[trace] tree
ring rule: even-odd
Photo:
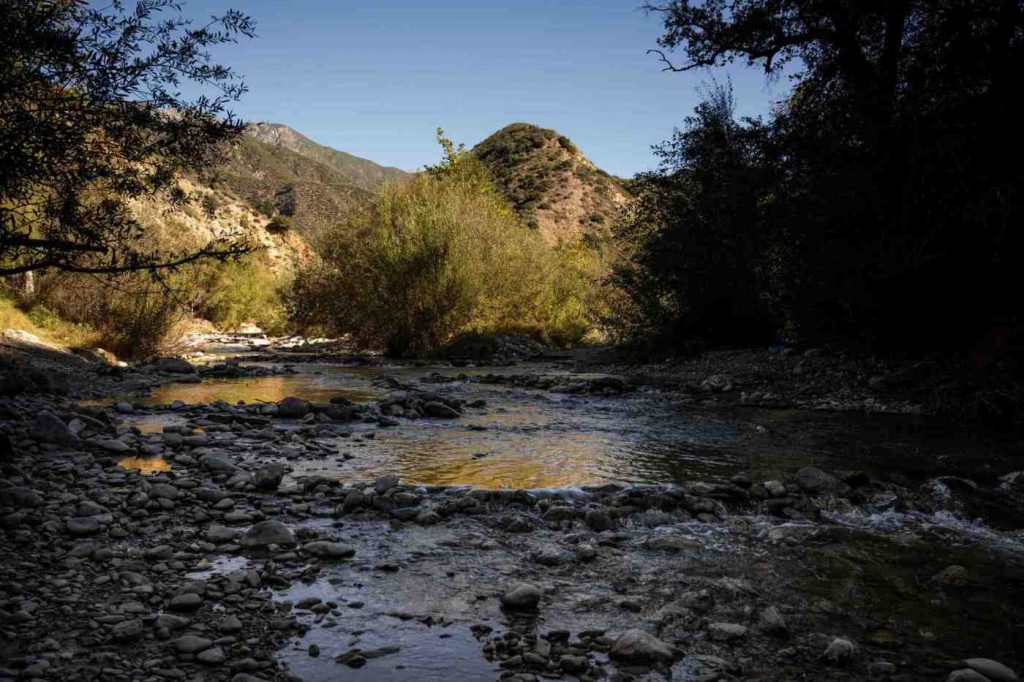
[[[664,340],[686,337],[719,343],[770,340],[772,331],[761,296],[763,285],[759,280],[759,262],[768,239],[761,227],[758,206],[767,185],[764,165],[759,157],[762,126],[755,121],[737,122],[731,86],[714,85],[706,90],[704,100],[668,142],[654,149],[661,160],[660,171],[639,177],[633,209],[617,229],[617,236],[630,252],[618,265],[613,278],[632,303],[624,320],[634,336]]]
[[[675,0],[647,8],[665,19],[659,53],[667,70],[684,71],[719,66],[738,59],[778,75],[787,64],[795,72],[793,92],[773,113],[760,150],[768,181],[749,237],[771,237],[765,255],[767,291],[801,341],[833,340],[916,349],[962,348],[994,326],[1024,321],[1024,305],[1016,293],[1024,260],[1024,234],[1021,230],[1024,178],[1019,160],[1024,149],[1014,86],[1024,66],[1024,23],[1019,0],[881,0],[877,2],[833,2],[829,0]]]
[[[210,166],[216,161],[216,148],[240,134],[243,124],[226,108],[246,90],[232,69],[212,62],[209,48],[253,35],[253,23],[246,15],[232,10],[198,27],[182,16],[177,0],[141,0],[128,10],[119,0],[100,6],[87,0],[7,0],[0,4],[0,33],[5,39],[0,55],[0,277],[47,268],[76,272],[109,273],[174,267],[204,257],[226,258],[250,249],[242,236],[218,238],[193,251],[164,253],[138,245],[144,230],[127,209],[129,199],[160,193],[179,203],[186,198],[175,183],[178,172]],[[184,87],[207,93],[188,98],[180,93]]]

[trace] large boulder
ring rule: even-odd
[[[633,663],[649,664],[670,662],[675,658],[676,653],[673,647],[641,629],[630,629],[621,634],[614,643],[610,651],[610,655],[613,659]]]
[[[286,525],[276,520],[265,520],[254,525],[246,531],[240,540],[240,544],[247,547],[265,547],[271,545],[294,545],[296,541],[294,535]]]

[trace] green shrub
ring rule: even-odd
[[[211,194],[207,194],[202,197],[201,203],[203,210],[208,217],[213,218],[220,205],[219,202],[215,196]]]
[[[347,216],[345,222],[326,232],[317,248],[322,262],[298,276],[288,301],[292,318],[304,327],[334,334],[349,334],[365,345],[384,347],[393,354],[423,353],[467,332],[523,332],[564,343],[578,341],[590,327],[588,301],[590,283],[571,259],[546,246],[539,234],[524,226],[487,178],[486,172],[475,158],[447,143],[445,161],[407,184],[381,187],[371,205]]]
[[[293,226],[293,222],[291,216],[281,215],[277,215],[272,218],[266,226],[267,231],[273,234],[282,234],[291,230]]]
[[[210,265],[202,284],[202,292],[196,307],[196,313],[223,330],[235,330],[247,323],[253,323],[270,334],[279,334],[285,330],[286,317],[280,293],[282,286],[271,269],[263,253],[254,253],[237,261]]]

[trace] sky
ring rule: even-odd
[[[201,18],[233,7],[247,13],[257,22],[257,38],[216,50],[215,59],[240,71],[250,91],[232,109],[245,120],[285,123],[316,141],[386,165],[415,171],[439,158],[434,132],[440,125],[451,139],[471,146],[510,122],[527,122],[554,129],[567,136],[600,167],[623,178],[657,166],[651,146],[667,139],[698,102],[701,82],[731,78],[739,115],[763,115],[786,94],[787,80],[768,81],[760,69],[736,65],[709,72],[667,73],[647,50],[655,47],[662,26],[657,14],[646,15],[633,0],[185,0],[186,13]]]

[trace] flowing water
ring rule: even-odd
[[[784,605],[797,648],[819,646],[814,637],[847,636],[874,657],[892,661],[908,679],[942,679],[963,657],[988,656],[1021,670],[1024,647],[1024,536],[1019,512],[994,506],[980,491],[1024,460],[1019,442],[993,432],[948,426],[922,417],[838,414],[756,409],[713,410],[682,406],[664,393],[642,389],[624,396],[606,397],[521,389],[466,380],[482,371],[435,367],[351,367],[301,364],[294,375],[167,385],[156,390],[145,402],[275,401],[290,395],[321,401],[340,395],[356,401],[379,400],[393,392],[383,377],[486,404],[455,420],[403,420],[393,429],[355,422],[344,436],[317,438],[336,455],[289,461],[294,476],[316,474],[363,482],[393,471],[410,483],[565,490],[598,483],[657,484],[727,479],[743,470],[756,480],[788,476],[805,464],[833,471],[860,471],[936,500],[935,507],[911,512],[876,500],[836,507],[820,522],[794,522],[772,517],[738,517],[716,524],[671,521],[625,527],[620,544],[604,549],[595,563],[551,570],[531,564],[531,552],[544,545],[567,543],[565,533],[542,529],[525,535],[497,537],[480,519],[463,519],[433,527],[394,527],[384,522],[306,522],[357,547],[356,560],[325,568],[312,582],[297,581],[274,596],[294,602],[313,596],[334,605],[327,615],[297,612],[311,629],[279,655],[294,673],[306,679],[425,680],[496,679],[500,671],[470,627],[485,625],[500,633],[514,622],[496,606],[495,591],[515,580],[532,579],[552,587],[556,595],[529,626],[535,630],[605,628],[614,633],[630,627],[658,628],[664,637],[694,641],[693,652],[777,661],[779,671],[789,664],[784,643],[761,644],[753,635],[740,653],[680,630],[663,613],[680,592],[704,588],[718,593],[719,618],[748,623],[767,602]],[[333,662],[334,657],[352,648],[392,647],[357,671]],[[683,537],[686,549],[673,553],[650,551],[645,543],[653,534]],[[701,660],[688,654],[673,669],[672,680],[699,679]],[[182,417],[164,411],[132,419],[145,432]],[[934,577],[953,563],[966,568],[967,583],[951,587]],[[565,371],[557,367],[529,364],[501,371],[552,375]],[[160,470],[159,459],[126,463],[134,468]],[[436,372],[455,380],[419,382]],[[309,644],[320,646],[320,657],[306,655]],[[275,427],[285,431],[296,426],[281,420]],[[860,679],[863,668],[842,679]]]

